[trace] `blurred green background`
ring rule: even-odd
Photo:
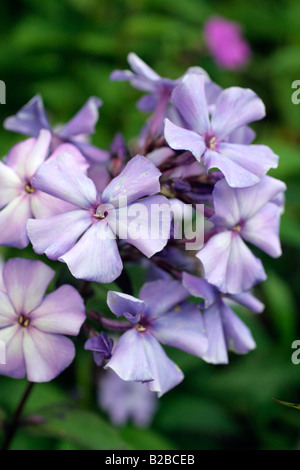
[[[125,56],[133,50],[162,76],[176,78],[182,75],[189,66],[198,65],[204,67],[214,81],[224,87],[236,85],[253,88],[266,104],[267,118],[256,124],[257,142],[269,145],[281,156],[279,168],[270,174],[287,182],[286,206],[281,232],[283,256],[275,260],[258,253],[263,260],[269,280],[254,290],[267,306],[264,313],[258,317],[241,310],[241,316],[251,328],[258,348],[243,358],[231,354],[229,366],[212,366],[179,351],[167,350],[184,371],[186,378],[182,384],[162,398],[152,426],[144,431],[130,425],[113,430],[105,414],[97,409],[91,374],[91,355],[79,347],[75,364],[53,383],[38,385],[28,403],[27,412],[47,415],[46,421],[38,426],[23,426],[14,440],[13,449],[120,449],[300,449],[300,412],[272,402],[272,397],[300,403],[300,367],[291,363],[291,343],[300,337],[298,316],[300,269],[300,105],[291,104],[292,82],[300,78],[300,4],[298,0],[254,0],[250,1],[232,0],[106,0],[51,0],[44,2],[37,0],[12,0],[0,3],[0,79],[5,81],[7,88],[7,104],[0,106],[1,120],[14,113],[37,93],[41,93],[53,122],[65,122],[76,112],[89,96],[96,95],[104,101],[93,142],[106,149],[116,131],[122,131],[127,140],[135,137],[146,118],[133,106],[141,94],[126,83],[111,83],[108,78],[112,70],[128,68]],[[214,13],[242,23],[245,35],[253,51],[252,60],[244,70],[237,72],[223,70],[216,65],[205,49],[202,36],[203,23]],[[25,386],[25,382],[0,377],[0,421],[13,410]],[[1,130],[1,157],[21,138],[15,134]],[[5,250],[5,255],[22,255],[17,251]],[[105,294],[99,291],[99,300],[104,300]]]

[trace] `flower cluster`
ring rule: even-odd
[[[235,87],[222,90],[201,67],[193,67],[176,80],[162,78],[132,52],[127,58],[132,70],[112,72],[111,80],[129,81],[132,86],[147,93],[137,103],[138,109],[151,114],[131,149],[118,133],[109,150],[99,149],[90,143],[89,137],[95,130],[101,99],[92,97],[66,126],[51,128],[41,98],[37,95],[14,116],[5,120],[4,128],[29,135],[28,139],[14,146],[0,165],[0,244],[21,249],[31,243],[36,256],[45,254],[50,260],[64,263],[74,277],[87,283],[110,283],[116,280],[123,291],[109,290],[106,301],[112,316],[102,315],[103,304],[96,312],[88,309],[84,332],[89,336],[84,348],[93,352],[96,365],[112,370],[124,382],[143,382],[142,393],[149,390],[161,396],[183,380],[183,372],[167,355],[162,345],[174,347],[214,364],[228,364],[228,350],[243,355],[256,347],[249,329],[232,309],[238,303],[259,314],[265,306],[249,291],[267,277],[261,261],[251,250],[252,245],[273,257],[280,257],[279,223],[283,209],[285,184],[267,174],[269,169],[278,167],[278,158],[269,147],[252,143],[256,135],[249,125],[265,116],[265,105],[253,90]],[[64,335],[77,335],[85,317],[83,301],[74,287],[64,286],[42,299],[54,272],[42,262],[17,258],[7,261],[3,269],[0,288],[0,337],[7,345],[7,364],[0,366],[0,373],[16,377],[27,375],[30,381],[49,381],[70,364],[74,356],[74,345]],[[178,208],[189,210],[189,222],[201,215],[202,245],[193,251],[184,248],[200,234],[177,236],[187,219],[178,215]],[[127,264],[144,266],[146,281],[138,294],[133,292],[126,268]],[[113,418],[120,423],[127,412],[125,408]],[[148,417],[138,413],[136,419],[146,423]],[[105,399],[107,410],[112,405]]]

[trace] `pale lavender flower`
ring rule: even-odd
[[[128,381],[146,382],[149,390],[157,392],[159,397],[182,381],[184,376],[176,364],[168,358],[160,343],[178,348],[202,358],[208,347],[207,339],[204,333],[202,316],[196,305],[185,301],[189,296],[189,292],[185,289],[179,281],[165,280],[158,280],[144,285],[139,294],[139,299],[117,292],[109,291],[107,301],[109,308],[117,317],[124,316],[131,322],[132,328],[121,336],[114,349],[112,357],[105,367],[113,369],[123,380]]]
[[[17,258],[8,260],[3,269],[3,280],[5,291],[0,290],[0,340],[5,343],[6,351],[6,364],[0,365],[0,374],[16,378],[22,378],[26,376],[30,382],[46,382],[52,380],[71,364],[75,355],[74,343],[63,335],[77,336],[85,317],[85,312],[83,300],[75,289],[68,285],[64,285],[55,291],[44,297],[48,285],[54,276],[55,272],[42,262]]]
[[[94,360],[97,366],[101,367],[106,359],[110,359],[113,346],[113,340],[107,336],[105,332],[101,332],[100,335],[95,336],[87,340],[84,347],[85,349],[93,351]]]
[[[246,135],[253,132],[243,128],[249,123],[265,117],[265,108],[263,102],[252,90],[235,87],[229,88],[221,92],[216,102],[214,110],[210,120],[207,100],[205,94],[205,79],[199,74],[189,73],[184,77],[179,85],[173,90],[172,101],[188,125],[189,129],[184,128],[172,123],[169,119],[165,119],[165,137],[170,147],[176,150],[189,150],[199,162],[202,161],[207,171],[217,168],[221,171],[231,187],[248,187],[258,183],[270,168],[276,168],[278,164],[278,158],[269,147],[262,145],[249,145],[241,144],[241,136],[237,134],[237,140],[233,142],[236,131],[242,128],[246,136],[242,137],[242,142],[250,142],[253,136]]]
[[[141,134],[140,141],[141,146],[149,134],[153,135],[157,132],[162,135],[163,133],[163,121],[164,117],[168,117],[179,125],[183,124],[182,117],[177,112],[170,102],[171,95],[174,89],[181,81],[183,76],[175,80],[161,77],[141,59],[134,53],[128,54],[128,62],[131,67],[132,71],[128,70],[123,71],[119,70],[115,70],[111,75],[111,80],[118,81],[129,81],[133,87],[149,93],[136,102],[139,110],[146,112],[154,112],[153,116],[147,123]],[[205,90],[207,99],[210,105],[213,105],[221,91],[220,87],[211,81],[207,73],[200,67],[190,67],[187,72],[192,72],[203,77],[205,84]]]
[[[29,242],[26,229],[26,225],[29,218],[44,218],[53,216],[74,207],[69,204],[56,198],[37,190],[32,183],[33,177],[39,166],[45,161],[48,156],[51,136],[50,132],[46,130],[42,130],[37,138],[30,138],[14,146],[7,155],[5,163],[0,161],[0,245],[4,245],[19,248],[23,248],[27,246]],[[73,160],[73,164],[79,166],[83,169],[86,168],[86,160],[75,147],[69,144],[59,145],[56,151],[48,159],[48,161],[53,160],[59,154],[69,154]]]
[[[237,69],[245,66],[248,62],[251,55],[251,49],[249,45],[242,35],[242,30],[241,25],[237,23],[215,15],[207,20],[204,26],[204,38],[208,48],[218,65],[224,68],[231,69]]]
[[[113,424],[118,425],[125,425],[128,421],[132,421],[137,426],[142,428],[150,426],[154,414],[157,408],[158,402],[156,394],[149,391],[146,384],[131,382],[127,382],[120,379],[114,372],[110,370],[99,376],[97,390],[98,404],[101,409],[107,412]]]
[[[52,129],[49,123],[45,110],[43,101],[41,95],[36,95],[19,111],[13,116],[7,118],[4,122],[4,128],[16,132],[32,136],[37,137],[42,129],[46,129],[52,134],[51,145],[51,152],[63,143],[70,143],[77,147],[80,151],[88,160],[97,161],[106,161],[109,157],[109,153],[99,149],[88,142],[88,136],[94,133],[96,124],[98,120],[98,108],[102,105],[102,101],[96,97],[90,97],[84,105],[70,121],[64,125]]]
[[[231,188],[224,179],[217,182],[214,189],[213,194],[215,213],[211,218],[216,232],[196,255],[203,264],[207,281],[216,286],[223,292],[235,294],[250,289],[253,285],[266,279],[266,275],[261,261],[254,256],[243,240],[251,243],[273,257],[277,257],[281,255],[279,232],[281,209],[275,202],[280,194],[284,192],[286,188],[284,183],[266,175],[257,185],[247,188]]]
[[[76,278],[105,283],[111,282],[119,276],[123,267],[116,240],[116,234],[136,247],[148,257],[161,250],[167,243],[170,231],[170,211],[167,199],[162,196],[152,196],[160,191],[159,178],[161,174],[155,166],[143,156],[137,156],[129,161],[119,176],[113,179],[101,194],[97,193],[94,182],[75,166],[67,155],[56,157],[55,162],[50,162],[40,166],[33,180],[34,186],[45,192],[77,206],[74,210],[44,220],[29,220],[27,225],[29,237],[36,252],[40,254],[44,253],[51,259],[62,261],[67,264],[71,272]],[[127,228],[137,217],[136,211],[141,213],[137,221],[139,225],[139,233],[131,233]],[[152,205],[161,210],[161,217],[155,221],[151,214]],[[153,226],[157,227],[157,237],[151,236]]]
[[[204,300],[202,304],[205,330],[208,338],[208,348],[202,359],[214,364],[228,364],[228,350],[240,354],[245,354],[256,347],[255,342],[249,329],[234,312],[230,307],[231,304],[235,305],[238,304],[242,305],[257,313],[261,313],[265,306],[249,292],[244,292],[237,295],[225,295],[204,279],[191,275],[187,273],[183,273],[183,284],[193,296],[200,298]]]

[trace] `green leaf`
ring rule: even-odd
[[[272,399],[272,400],[281,404],[285,406],[290,407],[297,409],[300,409],[300,404],[291,403],[283,401],[273,398]]]
[[[263,284],[262,288],[265,294],[265,297],[268,308],[268,314],[271,316],[272,322],[276,329],[279,337],[283,343],[290,344],[297,330],[296,325],[297,314],[296,307],[291,289],[286,281],[280,277],[274,272],[268,272],[268,281]]]
[[[125,441],[133,448],[137,450],[171,450],[176,449],[175,443],[173,443],[164,436],[160,434],[155,431],[147,429],[136,428],[129,426],[122,430],[122,436]]]
[[[55,406],[41,411],[41,414],[45,421],[44,423],[34,426],[28,426],[27,429],[32,434],[62,439],[83,449],[94,450],[117,450],[128,449],[128,446],[120,436],[117,430],[108,424],[98,415],[89,411],[73,407]]]

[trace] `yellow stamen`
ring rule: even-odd
[[[143,332],[146,331],[146,328],[142,325],[138,324],[137,326],[136,324],[136,328],[139,332]]]
[[[209,142],[209,148],[213,150],[214,148],[215,150],[216,144],[216,137],[212,137]]]
[[[25,188],[26,192],[30,194],[33,193],[34,193],[35,189],[29,184],[26,184]]]

